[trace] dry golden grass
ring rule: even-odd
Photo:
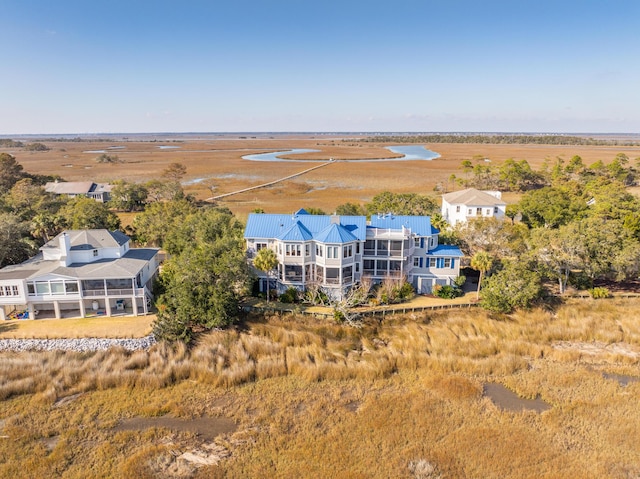
[[[85,338],[140,338],[150,334],[155,315],[148,315],[144,316],[128,316],[56,319],[28,320],[14,320],[6,321],[0,324],[0,338],[13,339],[22,339]]]
[[[63,142],[48,143],[52,150],[45,152],[27,152],[20,150],[0,149],[14,154],[27,171],[45,174],[57,174],[70,181],[92,180],[105,181],[120,179],[143,182],[158,177],[171,162],[181,162],[187,166],[186,181],[207,177],[203,182],[187,186],[187,191],[202,199],[279,179],[333,158],[357,159],[394,156],[382,144],[346,142],[336,139],[293,136],[287,137],[247,139],[233,138],[194,140],[171,144],[182,148],[171,150],[159,150],[160,142],[97,142],[85,143]],[[441,158],[431,161],[383,162],[370,163],[338,162],[283,183],[227,198],[221,203],[242,217],[257,207],[269,212],[287,212],[306,206],[319,207],[330,213],[338,205],[346,202],[363,203],[384,190],[430,194],[438,183],[446,184],[450,175],[464,176],[459,166],[462,160],[481,155],[491,159],[494,166],[509,158],[525,159],[536,169],[548,158],[553,161],[559,156],[567,160],[579,154],[588,165],[598,160],[611,161],[617,153],[624,152],[631,158],[640,157],[640,147],[516,145],[444,144],[425,145],[440,154]],[[294,156],[290,158],[318,159],[318,163],[274,162],[253,162],[241,159],[242,155],[301,147],[321,151]],[[97,164],[94,159],[100,154],[83,152],[106,149],[111,146],[126,146],[125,150],[110,150],[125,162],[116,164]],[[518,200],[507,195],[506,201]]]
[[[556,478],[636,477],[640,472],[640,415],[637,410],[640,382],[622,386],[602,373],[638,375],[640,360],[640,300],[574,300],[552,312],[536,311],[495,318],[480,310],[451,311],[425,314],[412,318],[392,317],[370,322],[358,330],[314,319],[275,315],[267,319],[254,317],[238,330],[220,331],[203,336],[190,351],[182,345],[159,344],[147,352],[116,350],[94,353],[1,353],[0,358],[0,413],[5,439],[0,439],[0,477],[127,477],[172,477],[179,472],[196,477],[412,477],[428,470],[443,477],[543,477]],[[187,418],[210,416],[232,418],[238,426],[237,432],[217,437],[216,444],[231,451],[231,456],[217,465],[195,470],[180,466],[173,452],[202,447],[202,440],[192,434],[161,429],[113,432],[119,419],[164,415]],[[553,407],[542,414],[503,412],[482,395],[483,382],[500,382],[525,399],[539,396]],[[583,346],[596,342],[638,353],[625,356],[608,347],[586,355]],[[556,349],[559,341],[574,349]]]

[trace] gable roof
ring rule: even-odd
[[[72,251],[89,250],[107,248],[118,248],[129,241],[129,237],[119,231],[109,231],[105,229],[95,229],[91,230],[67,230],[59,234],[40,248],[40,251],[59,250],[60,246],[59,237],[66,233],[69,237],[70,245]]]
[[[385,215],[372,215],[369,228],[375,228],[397,230],[402,230],[403,227],[411,230],[411,232],[419,236],[429,236],[432,234],[437,234],[437,230],[431,227],[430,216],[416,216],[392,215],[389,214]]]
[[[444,200],[451,204],[460,204],[478,206],[490,206],[507,205],[504,201],[486,192],[471,188],[449,193],[443,195],[443,200]]]
[[[333,224],[340,226],[341,230],[336,235],[346,241],[364,241],[366,237],[366,216],[340,216],[300,214],[296,215],[276,214],[261,214],[251,213],[248,217],[244,235],[245,238],[263,238],[284,239],[292,241],[304,241],[312,239],[320,241],[318,235]],[[332,232],[332,238],[337,237]]]
[[[56,181],[54,182],[47,182],[44,187],[45,191],[50,193],[71,195],[92,193],[109,192],[112,190],[112,185],[106,184],[98,184],[90,181],[80,182],[60,182]]]

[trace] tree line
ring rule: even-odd
[[[633,141],[622,141],[614,139],[597,139],[586,137],[556,134],[540,135],[510,134],[426,134],[424,135],[387,135],[368,137],[356,140],[360,142],[411,143],[463,143],[486,144],[535,144],[581,146],[599,146],[606,145],[629,146],[636,146],[640,143]],[[355,140],[342,140],[346,142]]]

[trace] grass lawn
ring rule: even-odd
[[[148,315],[146,316],[98,317],[86,318],[50,319],[36,320],[11,320],[0,323],[0,338],[9,339],[84,338],[88,337],[107,338],[137,338],[147,336],[151,331],[151,325],[156,315]]]

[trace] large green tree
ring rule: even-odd
[[[177,229],[183,220],[196,211],[196,206],[185,198],[175,200],[155,202],[147,205],[145,211],[136,215],[133,221],[134,233],[137,241],[145,245],[163,247],[165,239],[169,233]]]
[[[413,193],[394,193],[387,191],[375,196],[366,207],[368,213],[372,215],[390,213],[397,215],[430,215],[439,211],[439,207],[434,199],[430,197]]]
[[[100,229],[117,230],[120,226],[120,221],[117,215],[110,211],[107,205],[86,197],[77,197],[68,201],[60,210],[59,214],[63,220],[67,228],[72,229]]]
[[[21,165],[17,161],[14,156],[7,153],[0,153],[0,195],[2,195],[9,191],[15,184],[17,182],[26,176]]]
[[[119,180],[112,183],[113,187],[110,196],[109,206],[117,210],[130,212],[143,210],[148,194],[147,190],[142,184],[130,183],[123,180]]]
[[[16,264],[24,261],[37,252],[35,245],[28,235],[28,223],[24,222],[16,215],[9,213],[0,213],[0,268],[10,264]]]
[[[509,313],[518,308],[525,309],[531,307],[535,301],[541,297],[543,292],[540,275],[536,272],[529,270],[528,266],[520,262],[508,262],[503,269],[486,278],[483,283],[483,292],[481,302],[481,306],[491,311],[502,313]]]
[[[249,280],[249,273],[245,255],[241,230],[226,227],[233,222],[224,216],[233,216],[227,212],[204,211],[193,215],[203,217],[191,220],[186,232],[182,237],[190,236],[192,240],[181,247],[164,266],[160,276],[160,294],[157,303],[158,313],[153,329],[156,336],[160,339],[190,341],[198,331],[228,326],[237,319],[239,312],[239,300],[247,291]],[[209,224],[216,219],[224,223],[218,227]],[[218,232],[210,235],[214,229]],[[194,224],[202,227],[193,228]]]

